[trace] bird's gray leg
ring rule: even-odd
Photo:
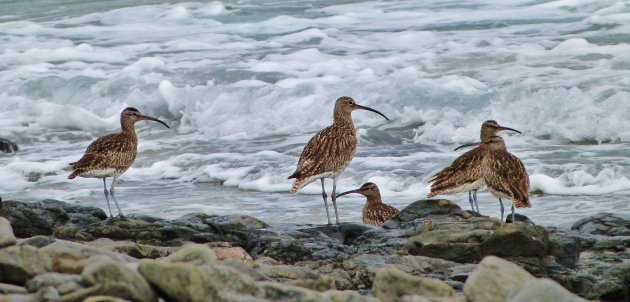
[[[332,199],[332,201],[336,218],[336,224],[339,224],[339,219],[336,202],[336,185],[337,179],[335,176],[333,179]]]
[[[332,224],[330,219],[329,212],[327,204],[327,196],[326,194],[324,182],[324,178],[321,178],[322,192],[322,196],[324,200],[325,207],[328,221],[329,226],[330,225]]]
[[[499,198],[500,203],[501,217],[501,222],[505,221],[503,220],[504,214],[504,206],[502,202],[501,198]]]
[[[469,191],[469,202],[471,206],[473,213],[475,210],[473,199],[472,192],[474,191]]]
[[[473,198],[476,208],[477,213],[480,214],[479,207],[478,209],[477,194],[477,189],[473,190]]]
[[[110,217],[113,218],[113,214],[111,209],[110,202],[108,196],[108,191],[106,185],[106,179],[104,176],[103,180],[104,188],[104,193],[106,198],[108,209],[109,209]]]
[[[115,203],[116,206],[118,210],[119,215],[121,218],[125,218],[124,214],[123,214],[115,197],[114,191],[114,187],[117,179],[118,178],[114,177],[110,189],[110,194]]]
[[[512,214],[512,222],[514,225],[515,221],[515,215],[514,217],[515,213],[515,208],[513,203],[511,208]]]

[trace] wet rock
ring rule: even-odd
[[[549,235],[547,230],[543,227],[520,224],[513,225],[508,224],[493,233],[488,239],[481,243],[480,248],[481,255],[511,256],[509,257],[543,257],[547,252],[547,247],[549,240]]]
[[[549,253],[554,256],[557,262],[562,265],[568,268],[575,268],[577,264],[579,257],[580,252],[579,247],[578,241],[571,237],[558,234],[550,234],[549,245]]]
[[[403,301],[403,297],[409,295],[420,295],[428,297],[457,297],[456,292],[451,286],[437,279],[423,278],[414,277],[395,268],[390,267],[379,270],[376,274],[372,291],[375,296],[383,301]]]
[[[382,225],[383,228],[397,228],[412,229],[416,230],[424,228],[427,220],[436,216],[453,216],[470,217],[473,215],[468,212],[463,210],[456,204],[451,201],[443,199],[431,199],[427,200],[421,200],[414,202],[406,207]]]
[[[29,245],[38,248],[44,247],[54,242],[56,242],[55,241],[54,237],[50,236],[37,235],[23,240],[18,244],[23,245]]]
[[[53,260],[53,262],[58,261],[61,259],[65,259],[82,260],[87,259],[93,256],[102,255],[123,262],[137,262],[138,260],[129,256],[94,247],[79,243],[65,240],[56,240],[56,241],[40,249],[40,252]]]
[[[16,244],[16,239],[13,233],[13,230],[10,223],[6,218],[0,217],[0,248]]]
[[[98,287],[97,293],[103,295],[117,297],[137,301],[157,301],[157,297],[150,286],[140,274],[123,264],[105,256],[94,256],[88,260],[86,265],[81,275],[87,284]]]
[[[18,246],[16,245],[0,249],[0,282],[22,285],[29,279],[37,275],[50,270],[51,266],[51,259],[43,255],[35,248],[31,246]]]
[[[463,263],[468,263],[480,261],[481,257],[479,248],[479,244],[471,243],[451,243],[439,242],[437,243],[432,243],[416,248],[410,248],[409,253],[413,255],[426,256],[426,257],[437,258]]]
[[[572,229],[580,231],[587,234],[614,236],[630,236],[630,217],[623,217],[623,216],[610,213],[601,213],[582,219],[573,224]]]
[[[10,284],[0,283],[0,295],[13,294],[26,294],[27,292],[26,288],[23,287]]]
[[[515,264],[494,256],[488,256],[481,261],[469,276],[464,287],[464,293],[468,301],[473,302],[501,302],[506,301],[511,294],[515,292],[527,281],[534,279],[532,275]]]

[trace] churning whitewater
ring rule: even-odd
[[[18,142],[20,152],[0,155],[0,194],[2,198],[34,201],[49,198],[106,208],[101,183],[93,179],[66,180],[70,163],[80,157],[91,140],[119,130],[119,113],[128,105],[170,123],[172,130],[138,123],[139,153],[134,165],[116,184],[123,212],[175,217],[193,211],[248,214],[270,222],[325,222],[319,183],[310,184],[296,196],[289,196],[290,180],[302,148],[315,132],[331,123],[334,100],[347,94],[359,103],[377,108],[392,120],[364,112],[352,113],[358,136],[357,154],[339,180],[338,193],[355,188],[368,181],[378,184],[384,201],[399,208],[427,195],[429,177],[463,153],[452,151],[458,145],[478,140],[480,123],[489,118],[524,132],[520,135],[503,135],[509,150],[524,162],[530,176],[533,208],[519,211],[541,225],[559,225],[599,211],[630,213],[630,38],[630,4],[617,0],[479,1],[443,1],[343,2],[335,1],[252,1],[160,4],[155,1],[84,1],[57,6],[51,4],[3,3],[0,30],[0,137]],[[341,221],[359,221],[364,198],[351,196],[338,200]],[[478,196],[481,213],[499,217],[498,200],[485,191]],[[448,197],[468,209],[467,193]]]

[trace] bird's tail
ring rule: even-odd
[[[525,199],[517,200],[513,200],[514,206],[517,208],[531,208],[532,206],[530,202],[529,203],[529,198],[523,198]]]
[[[301,179],[297,178],[299,179],[295,179],[289,192],[289,194],[294,194],[300,189],[310,183],[309,179]]]
[[[72,172],[67,178],[68,179],[73,179],[80,175],[80,171],[78,170],[76,170]]]

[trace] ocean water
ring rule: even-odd
[[[378,183],[385,201],[400,208],[426,195],[428,178],[462,153],[451,151],[458,145],[477,140],[481,123],[489,118],[524,132],[520,135],[504,135],[509,150],[524,161],[531,179],[533,208],[517,211],[544,225],[564,225],[602,210],[630,215],[630,3],[616,0],[418,1],[279,1],[171,2],[121,1],[0,1],[0,136],[18,142],[22,150],[14,154],[0,154],[0,195],[5,199],[32,201],[50,198],[107,208],[98,179],[65,179],[70,172],[67,164],[80,158],[88,144],[98,137],[119,130],[119,112],[132,105],[145,114],[161,118],[171,125],[171,130],[150,122],[138,123],[139,153],[133,167],[120,178],[116,192],[124,212],[147,214],[170,218],[191,212],[248,214],[270,222],[326,222],[319,183],[310,184],[296,195],[287,195],[292,182],[286,178],[293,172],[303,146],[314,133],[331,123],[334,99],[346,95],[389,116],[390,123],[369,111],[352,114],[360,137],[356,156],[339,180],[339,192],[355,188],[368,181]],[[359,221],[364,198],[349,195],[338,200],[341,221]],[[498,200],[485,191],[478,193],[481,213],[499,217]],[[447,197],[468,208],[467,193]]]

